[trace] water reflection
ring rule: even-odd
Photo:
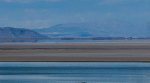
[[[114,62],[115,63],[109,62],[111,63],[103,62],[69,62],[71,63],[63,62],[0,62],[0,83],[150,83],[150,63],[130,63],[124,62],[120,63]]]

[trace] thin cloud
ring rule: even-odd
[[[0,0],[0,1],[8,3],[17,3],[15,2],[20,3],[28,3],[41,2],[59,2],[64,0]]]
[[[133,3],[143,1],[144,2],[149,0],[101,0],[100,3],[101,4],[108,5],[112,5],[115,4],[113,5],[118,4],[126,3],[133,2]]]

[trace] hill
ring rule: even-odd
[[[0,42],[35,42],[38,40],[35,38],[45,38],[46,36],[40,34],[34,31],[27,29],[18,28],[8,27],[0,27]]]
[[[47,28],[38,29],[34,30],[42,34],[46,35],[50,37],[136,37],[134,38],[139,37],[150,37],[150,30],[148,26],[140,24],[134,24],[125,22],[103,21],[105,22],[97,23],[75,23],[61,24],[55,25],[48,28]]]

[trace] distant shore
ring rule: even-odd
[[[150,61],[150,43],[149,41],[141,42],[143,41],[138,41],[134,42],[130,41],[123,42],[117,41],[119,42],[75,42],[77,43],[70,42],[64,43],[66,42],[52,43],[6,43],[0,44],[0,61],[142,61]]]

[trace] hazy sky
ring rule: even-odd
[[[35,28],[48,27],[52,26],[56,24],[69,23],[92,22],[100,22],[107,19],[124,21],[128,21],[136,23],[142,22],[143,23],[150,23],[150,0],[0,0],[0,25],[1,27],[6,26],[28,28]]]

